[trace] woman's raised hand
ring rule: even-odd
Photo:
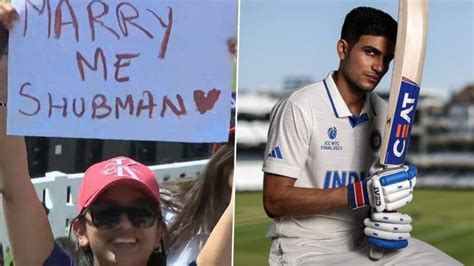
[[[4,4],[0,4],[0,21],[6,29],[11,29],[14,23],[18,18],[18,14],[15,9],[14,9],[10,3],[2,3]]]

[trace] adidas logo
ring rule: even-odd
[[[266,156],[274,158],[283,159],[281,152],[279,147],[278,146],[276,147]]]

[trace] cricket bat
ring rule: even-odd
[[[400,0],[399,5],[399,15],[393,72],[390,89],[388,111],[385,131],[381,145],[380,164],[386,168],[399,166],[404,164],[409,142],[418,100],[423,71],[428,25],[428,0]],[[373,246],[370,252],[371,259],[380,259],[383,255],[383,250]]]

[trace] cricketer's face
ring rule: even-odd
[[[352,45],[348,45],[348,50],[344,58],[341,58],[341,69],[350,84],[351,84],[363,91],[372,91],[377,86],[381,79],[389,69],[389,65],[394,56],[395,44],[386,37],[367,35],[362,35],[357,42]]]

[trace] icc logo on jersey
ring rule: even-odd
[[[332,127],[328,129],[327,133],[328,137],[331,140],[324,141],[321,146],[321,150],[341,151],[343,148],[340,142],[341,141],[335,140],[337,136],[337,131],[336,127]]]
[[[332,140],[334,140],[336,138],[337,134],[337,129],[334,127],[332,127],[328,129],[328,137]]]

